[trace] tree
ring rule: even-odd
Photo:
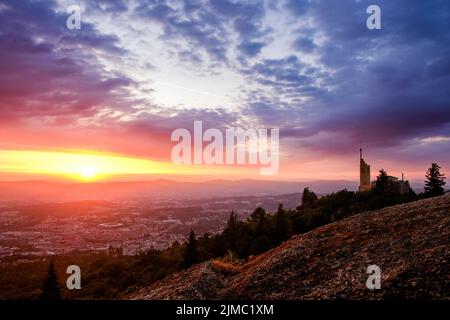
[[[440,172],[441,168],[437,163],[432,163],[431,167],[427,170],[426,174],[426,178],[424,190],[425,190],[424,195],[427,197],[439,196],[445,193],[444,185],[446,184],[445,179],[446,179],[445,175]]]
[[[262,207],[257,207],[250,216],[249,223],[249,229],[248,229],[252,236],[250,250],[251,254],[258,254],[266,250],[270,245],[271,230],[269,230],[271,226],[270,223],[269,217],[266,212]]]
[[[314,203],[318,198],[316,194],[314,192],[310,191],[308,187],[307,187],[303,190],[301,202],[301,206],[305,208],[309,208],[312,207]]]
[[[377,176],[376,185],[375,187],[377,191],[384,192],[386,192],[388,188],[389,180],[387,172],[383,169],[382,168],[379,172],[379,175]]]
[[[275,215],[275,228],[274,237],[276,241],[276,244],[280,243],[280,242],[285,240],[289,237],[290,233],[290,222],[288,217],[286,211],[281,203],[280,203],[278,207],[278,209]]]
[[[266,219],[266,210],[261,207],[257,207],[252,213],[250,216],[250,218],[252,221],[260,223],[261,222]]]
[[[43,283],[42,290],[41,299],[48,300],[57,300],[61,299],[60,286],[56,273],[53,262],[51,259],[48,269],[47,276]]]
[[[185,248],[184,255],[183,265],[184,267],[188,267],[199,262],[198,246],[196,236],[193,230],[191,229],[188,241]]]
[[[236,247],[238,235],[238,223],[239,223],[237,214],[233,211],[231,213],[225,229],[223,232],[223,234],[227,242],[229,250],[236,251],[237,245]]]

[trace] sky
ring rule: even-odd
[[[94,178],[143,179],[155,175],[172,178],[190,176],[208,179],[225,178],[269,178],[275,180],[357,179],[360,146],[374,176],[381,167],[393,175],[421,181],[431,162],[439,163],[446,173],[450,171],[450,6],[449,0],[343,1],[295,0],[267,1],[195,0],[183,1],[158,0],[140,1],[131,0],[89,1],[70,0],[18,1],[0,0],[0,180],[66,177],[89,180]],[[171,161],[171,133],[178,128],[193,130],[193,121],[203,121],[203,128],[280,128],[280,162],[278,174],[268,177],[261,177],[258,165],[174,165]],[[367,7],[376,3],[381,9],[381,30],[370,30],[366,27]],[[66,25],[68,7],[74,3],[81,8],[81,29],[69,30]]]

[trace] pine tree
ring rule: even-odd
[[[198,245],[196,236],[193,230],[191,228],[191,230],[188,241],[185,248],[184,255],[183,265],[184,267],[188,267],[199,262]]]
[[[227,242],[229,250],[234,251],[236,251],[237,247],[238,229],[238,218],[237,214],[233,211],[231,213],[225,229],[223,232],[223,234]]]
[[[42,289],[41,299],[48,300],[57,300],[61,299],[60,286],[56,273],[53,262],[51,259],[49,266],[46,279],[45,279],[43,284]]]
[[[376,190],[382,192],[386,192],[388,188],[389,180],[387,172],[383,169],[382,168],[379,172],[379,175],[377,176],[376,185]]]
[[[440,172],[441,168],[437,163],[432,163],[431,167],[427,170],[426,175],[425,188],[424,186],[425,191],[424,195],[427,197],[439,196],[445,193],[444,185],[446,184],[445,179],[446,179],[445,175]]]
[[[289,219],[283,206],[283,204],[279,204],[278,209],[275,215],[275,232],[274,237],[276,241],[276,244],[281,243],[279,242],[283,241],[289,237],[290,229],[290,224]]]
[[[301,206],[299,207],[308,208],[312,207],[314,203],[318,198],[316,194],[312,191],[310,191],[308,187],[304,188],[302,195],[301,204]]]
[[[258,254],[262,252],[267,250],[267,249],[270,244],[271,231],[268,216],[264,208],[258,206],[253,212],[250,216],[251,229],[252,238],[253,236],[251,251],[252,254]]]
[[[260,223],[264,220],[265,220],[266,216],[266,210],[261,207],[257,207],[252,213],[250,216],[250,219],[255,222]]]

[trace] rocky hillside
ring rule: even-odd
[[[215,266],[214,261],[205,262],[140,290],[130,295],[129,299],[329,299],[429,298],[434,299],[450,299],[449,239],[450,233],[450,193],[442,196],[364,213],[321,227],[303,235],[298,235],[272,250],[251,259],[247,263],[233,267],[234,272],[227,272]],[[381,289],[372,291],[366,288],[367,266],[377,264],[381,269]]]

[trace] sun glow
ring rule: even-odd
[[[137,158],[121,155],[89,151],[47,151],[25,150],[0,150],[0,173],[28,179],[33,176],[45,176],[89,182],[112,179],[144,179],[149,176],[155,175],[174,176],[213,176],[228,177],[235,176],[241,178],[258,172],[259,168],[242,168],[207,165],[198,166],[190,165],[176,165],[168,161],[158,161],[142,158]]]
[[[20,150],[0,150],[0,172],[31,174],[57,175],[77,180],[90,181],[98,180],[106,176],[123,175],[156,174],[169,174],[177,172],[171,163],[138,158],[84,151],[70,152],[38,151]]]
[[[81,177],[87,180],[94,180],[97,175],[96,169],[92,167],[84,167],[82,168],[80,173]]]

